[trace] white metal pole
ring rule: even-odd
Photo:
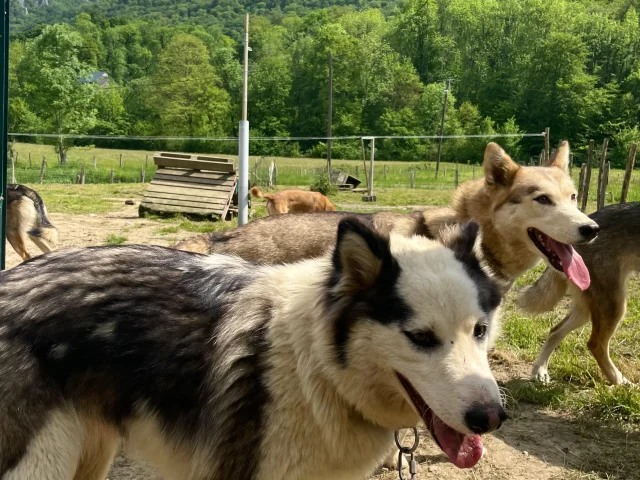
[[[248,159],[249,155],[249,123],[247,119],[247,103],[248,81],[248,63],[249,41],[249,16],[248,13],[245,17],[244,61],[243,82],[242,119],[239,123],[239,139],[238,152],[239,160],[238,169],[239,173],[238,184],[238,224],[241,226],[248,223],[248,205],[249,163]]]
[[[375,139],[373,136],[370,141],[370,162],[369,185],[369,196],[373,199],[373,189],[374,167],[375,145]]]

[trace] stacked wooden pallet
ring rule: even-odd
[[[214,216],[224,220],[231,209],[237,184],[237,175],[233,160],[215,156],[164,152],[159,152],[154,155],[154,160],[157,170],[145,194],[140,207],[140,212],[148,211],[159,213],[182,213],[206,216]]]

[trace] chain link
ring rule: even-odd
[[[398,431],[395,431],[394,436],[396,445],[399,451],[398,456],[398,464],[399,480],[406,480],[403,473],[403,455],[407,454],[410,456],[409,463],[410,480],[416,480],[416,462],[414,457],[414,453],[419,444],[419,436],[417,428],[413,427],[414,439],[414,444],[410,447],[406,447],[402,446],[398,435]]]

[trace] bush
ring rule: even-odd
[[[337,193],[337,186],[330,184],[328,173],[323,171],[315,177],[314,181],[310,187],[311,191],[318,192],[326,196]]]

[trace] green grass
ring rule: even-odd
[[[41,159],[44,155],[47,160],[43,183],[74,184],[83,164],[86,172],[86,184],[109,184],[111,169],[114,173],[114,183],[135,183],[140,181],[140,171],[144,169],[146,183],[151,180],[156,168],[153,162],[153,151],[135,150],[122,150],[82,147],[69,149],[67,165],[59,165],[53,146],[18,143],[14,143],[14,149],[18,154],[15,173],[18,183],[35,184],[39,183]],[[451,190],[455,187],[455,172],[457,168],[459,183],[484,175],[480,165],[442,163],[439,178],[435,179],[435,161],[413,162],[376,160],[374,172],[375,193],[383,197],[390,189],[394,189],[394,195],[388,195],[388,200],[378,198],[378,204],[402,205],[405,200],[411,203],[418,202],[413,198],[426,198],[426,189],[437,204],[446,203]],[[326,165],[326,159],[269,157],[261,162],[259,157],[251,156],[250,161],[250,182],[255,183],[265,183],[270,162],[275,161],[277,168],[277,184],[281,186],[308,186],[313,183],[317,175]],[[366,185],[365,169],[361,160],[334,160],[332,168],[345,171],[358,177],[362,182],[361,187]],[[607,203],[619,200],[624,171],[613,169],[610,174]],[[628,201],[640,201],[640,174],[636,169],[630,187]],[[592,170],[589,200],[590,212],[595,204],[598,169]],[[416,192],[406,198],[395,194],[396,188]],[[579,166],[572,170],[573,181],[578,182]],[[411,171],[415,172],[414,189],[410,188]],[[123,168],[119,166],[120,153],[123,155]],[[96,156],[97,168],[93,167],[93,156]],[[229,155],[219,155],[228,158],[237,158]],[[29,153],[31,153],[31,166],[29,162]],[[442,190],[442,196],[436,194]]]
[[[127,239],[126,237],[113,234],[108,234],[105,238],[104,244],[109,246],[120,245],[121,245],[125,243]]]

